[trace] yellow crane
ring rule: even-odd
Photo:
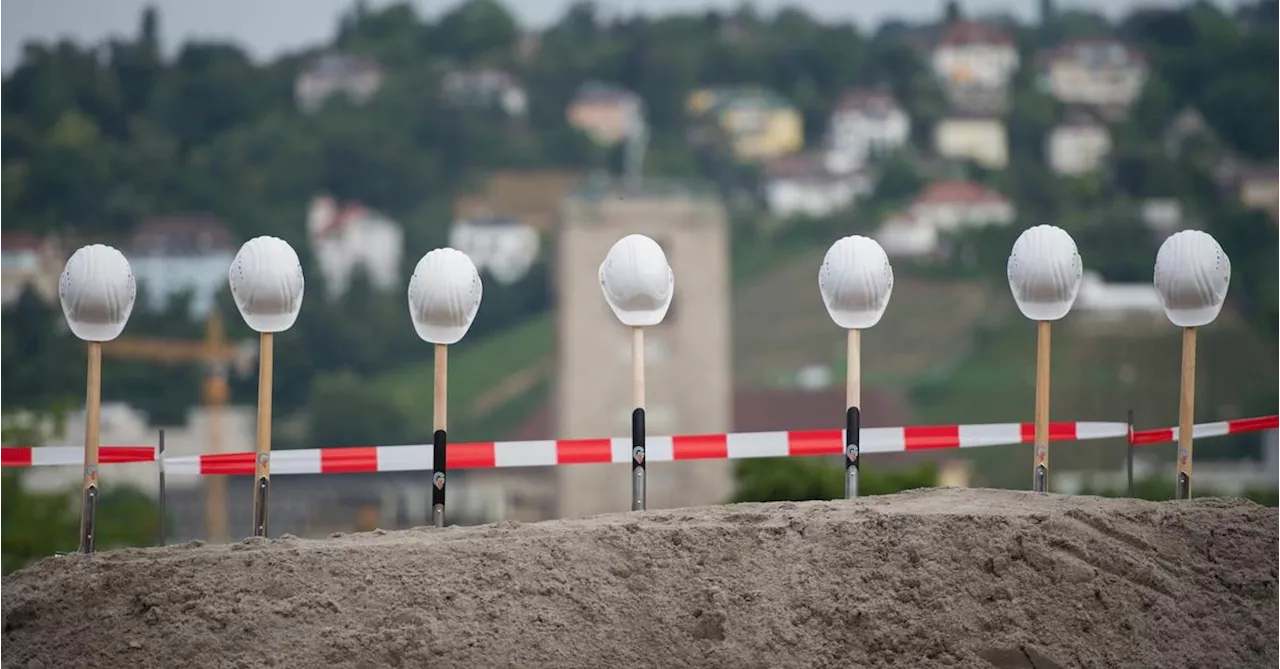
[[[203,340],[194,340],[148,337],[122,337],[102,345],[103,354],[118,358],[167,364],[199,363],[205,365],[207,374],[202,386],[202,397],[208,411],[208,440],[210,451],[216,453],[222,451],[223,427],[223,414],[229,398],[227,375],[229,367],[234,364],[242,368],[251,365],[256,355],[256,348],[235,347],[227,341],[219,312],[213,308],[206,321],[205,334]],[[206,528],[210,540],[221,542],[228,540],[228,526],[226,514],[226,480],[224,476],[212,476],[205,482]]]

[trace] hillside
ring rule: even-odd
[[[793,382],[795,371],[808,364],[830,365],[838,375],[844,375],[845,335],[828,317],[818,289],[817,277],[825,249],[815,249],[770,271],[734,290],[734,371],[740,385],[786,385]],[[863,379],[869,384],[909,387],[920,375],[955,364],[969,352],[978,324],[1003,317],[1013,305],[981,282],[936,280],[898,275],[889,307],[881,323],[863,335]]]
[[[1035,326],[1021,317],[1005,287],[977,281],[950,281],[918,278],[899,272],[884,320],[863,334],[863,386],[910,389],[912,425],[1023,421],[1034,419]],[[1177,422],[1181,333],[1161,317],[1101,322],[1077,312],[1053,327],[1051,417],[1055,420],[1125,420],[1128,409],[1135,410],[1138,427],[1164,427]],[[822,304],[816,278],[822,255],[816,251],[770,271],[740,289],[735,296],[735,371],[740,385],[789,385],[804,364],[826,364],[834,371],[833,384],[843,383],[844,334],[831,322]],[[1198,346],[1197,418],[1204,421],[1275,410],[1258,404],[1275,390],[1271,374],[1257,374],[1258,368],[1274,369],[1277,351],[1229,309],[1215,324],[1200,330]],[[1028,448],[979,448],[971,455],[982,461],[980,481],[988,485],[1021,485],[1030,466]],[[1094,442],[1055,449],[1054,464],[1069,467],[1119,467],[1124,453],[1117,443]]]

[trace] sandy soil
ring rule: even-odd
[[[999,491],[940,489],[844,502],[749,504],[601,516],[569,521],[370,533],[313,541],[286,537],[216,546],[190,545],[49,558],[2,581],[4,667],[792,667],[1277,667],[1277,512],[1251,503],[1210,499],[1159,503]]]

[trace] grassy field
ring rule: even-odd
[[[734,295],[735,338],[734,343],[734,371],[741,385],[790,386],[798,369],[809,364],[828,365],[840,379],[845,365],[845,335],[828,317],[817,286],[817,274],[825,250],[807,253],[739,288]],[[1013,308],[982,283],[969,281],[941,281],[904,276],[896,277],[893,295],[882,322],[863,334],[863,383],[911,388],[921,376],[954,365],[971,351],[980,324],[1001,318]]]
[[[1052,335],[1051,420],[1086,420],[1125,421],[1128,409],[1134,410],[1138,429],[1176,425],[1180,383],[1181,331],[1158,319],[1102,325],[1071,316],[1054,326]],[[919,384],[912,394],[913,421],[924,424],[1030,421],[1034,418],[1035,326],[1017,316],[993,331],[961,364]],[[1274,392],[1275,349],[1226,312],[1221,320],[1199,332],[1196,395],[1196,420],[1201,422],[1250,415],[1259,411],[1258,400]],[[1031,456],[1029,447],[976,449],[974,455],[985,484],[1012,484],[1029,478]],[[1050,462],[1060,468],[1122,468],[1125,449],[1122,440],[1073,443],[1054,449]],[[1143,452],[1172,461],[1173,447],[1151,446]],[[1216,438],[1197,449],[1198,457],[1212,457],[1212,449],[1226,441]]]
[[[466,340],[450,348],[449,408],[451,433],[465,434],[468,441],[502,438],[513,429],[546,398],[548,390],[547,380],[551,371],[547,363],[554,354],[555,341],[554,316],[548,312],[518,326],[484,339],[473,341]],[[398,401],[423,409],[414,413],[413,434],[428,434],[432,433],[433,363],[427,362],[404,368],[379,379]],[[519,376],[532,379],[521,383],[527,389],[495,402],[487,401],[493,390],[508,380]]]

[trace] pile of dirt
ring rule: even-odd
[[[1277,667],[1277,512],[1248,502],[1213,499],[1159,503],[999,491],[939,489],[844,502],[750,504],[614,515],[554,522],[368,533],[314,541],[286,537],[215,546],[190,545],[49,558],[3,580],[3,659],[6,667],[346,667],[929,667]]]

